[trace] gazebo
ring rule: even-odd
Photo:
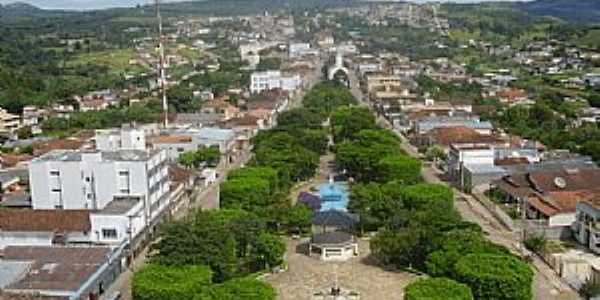
[[[321,211],[314,214],[312,220],[312,233],[317,234],[334,231],[340,231],[353,232],[357,225],[359,221],[359,217],[357,215],[346,212],[333,209],[325,211]]]
[[[324,261],[345,261],[359,254],[357,239],[352,235],[345,232],[337,231],[327,232],[313,235],[309,244],[309,253],[313,253],[314,249],[320,251],[320,259]]]

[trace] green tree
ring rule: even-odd
[[[379,232],[370,242],[370,249],[375,258],[383,265],[390,265],[401,268],[411,267],[417,258],[419,256],[415,252],[419,243],[419,237],[414,234],[408,229],[395,230],[386,228]]]
[[[240,210],[225,210],[205,212],[197,212],[183,220],[166,223],[161,229],[158,243],[153,246],[154,254],[151,261],[165,265],[208,265],[214,272],[214,281],[221,282],[248,271],[242,267],[248,262],[250,254],[256,245],[258,236],[265,230],[265,226],[256,215]]]
[[[466,285],[447,278],[431,278],[427,279],[422,279],[408,285],[405,290],[404,300],[474,300],[473,295],[470,288]]]
[[[305,107],[301,108],[297,108],[291,109],[287,111],[282,112],[278,117],[278,124],[280,127],[293,126],[298,126],[302,128],[310,128],[314,129],[321,128],[322,123],[325,121],[326,117],[325,113],[313,108],[308,108]]]
[[[275,290],[268,284],[253,278],[244,277],[246,278],[238,278],[230,280],[224,283],[211,286],[201,293],[190,299],[197,300],[276,300],[276,295]]]
[[[209,267],[200,265],[186,265],[168,266],[152,263],[146,265],[134,273],[132,280],[132,298],[135,300],[154,300],[158,299],[165,300],[184,300],[193,299],[195,295],[201,293],[211,282],[212,273]]]
[[[294,232],[298,232],[301,234],[309,230],[313,214],[312,210],[307,206],[303,204],[299,203],[290,208],[285,210],[284,215],[284,220],[285,224],[289,231]]]
[[[456,262],[466,254],[477,253],[502,254],[510,255],[508,250],[501,246],[492,243],[485,238],[480,230],[475,230],[468,228],[466,229],[459,229],[450,231],[444,234],[440,249],[429,254],[426,261],[427,273],[432,276],[441,277],[448,277],[452,278],[456,276],[454,268]]]
[[[405,206],[411,209],[418,210],[428,204],[434,203],[446,209],[451,210],[453,206],[454,196],[452,189],[447,186],[439,184],[433,184],[421,183],[415,185],[409,186],[402,190],[403,197]]]
[[[282,239],[278,236],[266,233],[263,233],[259,235],[256,243],[254,255],[257,257],[257,261],[262,263],[263,268],[272,268],[281,265],[283,262],[283,257],[286,250],[286,246]]]
[[[341,106],[332,113],[331,120],[331,124],[333,131],[334,141],[339,142],[347,139],[351,139],[362,130],[377,129],[375,118],[370,110],[366,108]]]
[[[406,214],[402,200],[398,192],[404,187],[399,182],[390,182],[383,185],[374,183],[364,184],[357,184],[352,188],[348,207],[350,211],[360,216],[360,225],[362,230],[376,230],[380,227],[392,222],[392,218],[400,218]]]
[[[585,299],[586,300],[591,300],[591,299],[600,295],[600,284],[596,283],[589,279],[588,278],[581,286],[578,290],[579,295]]]
[[[397,181],[408,185],[418,183],[422,181],[421,172],[421,161],[406,155],[391,155],[385,157],[379,161],[377,167],[378,181],[380,182]]]
[[[528,300],[532,298],[531,283],[532,285],[533,272],[528,264],[519,260],[513,256],[490,254],[468,254],[460,259],[456,264],[455,268],[456,270],[457,280],[470,286],[476,299],[523,300]]]
[[[221,183],[220,188],[220,205],[224,208],[240,208],[256,212],[274,203],[275,200],[271,191],[270,181],[261,178],[251,177],[247,177],[245,178],[239,178],[229,179]]]
[[[446,159],[446,155],[443,149],[442,149],[438,146],[433,146],[426,149],[426,158],[428,161],[432,161],[436,163],[441,160],[445,160]]]

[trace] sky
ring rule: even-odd
[[[16,2],[23,2],[31,4],[44,9],[57,9],[80,10],[100,9],[114,7],[132,7],[138,4],[147,4],[153,2],[153,0],[0,0],[0,4],[6,4]],[[449,0],[452,2],[478,2],[501,1],[516,1],[514,0]],[[181,1],[183,0],[161,0],[164,2],[174,2]],[[413,0],[413,2],[426,2],[430,0]]]

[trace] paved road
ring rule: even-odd
[[[480,225],[489,240],[495,243],[500,244],[506,247],[516,254],[519,254],[523,252],[520,241],[520,237],[518,233],[509,231],[478,201],[470,195],[462,193],[462,192],[454,188],[456,196],[455,207],[464,219],[470,222]],[[534,298],[538,300],[568,300],[581,299],[575,291],[563,281],[558,276],[548,265],[536,256],[534,256],[532,263],[535,273],[533,288]],[[407,139],[390,124],[385,118],[378,116],[377,122],[385,128],[391,129],[402,141],[402,147],[408,154],[414,157],[422,157],[416,148],[409,144]],[[358,80],[353,71],[349,75],[351,92],[360,102],[362,106],[370,106],[370,104],[363,94],[359,87]],[[439,179],[439,175],[436,170],[430,167],[425,167],[422,171],[422,175],[426,182],[442,184],[448,184]]]
[[[216,181],[198,193],[196,200],[191,203],[188,207],[179,211],[174,217],[179,219],[185,216],[190,212],[197,208],[208,209],[219,209],[219,186],[222,181],[226,179],[227,175],[230,171],[238,168],[246,164],[251,159],[251,153],[247,150],[240,155],[236,162],[229,164],[222,164],[216,169],[219,176]],[[148,250],[146,247],[133,262],[130,268],[121,273],[117,279],[105,293],[106,296],[110,296],[118,290],[121,294],[123,300],[131,300],[131,277],[134,271],[144,265],[148,258]],[[290,101],[289,109],[300,106],[305,92],[321,80],[321,69],[323,64],[322,59],[318,59],[315,73],[309,75],[307,79],[307,88],[295,94]]]

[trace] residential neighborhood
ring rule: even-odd
[[[214,300],[336,299],[473,300],[556,300],[600,298],[600,146],[600,49],[594,0],[583,0],[576,5],[555,1],[469,3],[310,0],[306,2],[251,0],[248,4],[237,1],[157,1],[96,9],[75,10],[0,1],[0,58],[0,299],[165,300],[193,299]]]

